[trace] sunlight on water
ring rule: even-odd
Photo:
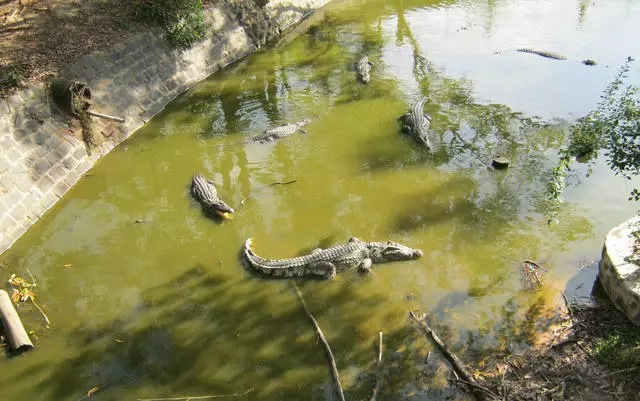
[[[577,297],[589,294],[606,230],[635,213],[636,205],[624,201],[633,185],[613,176],[601,162],[587,179],[585,165],[579,165],[557,225],[548,225],[543,190],[569,122],[597,105],[601,91],[627,56],[624,38],[637,37],[640,8],[635,2],[516,1],[439,3],[393,0],[338,1],[319,11],[283,40],[197,85],[96,165],[38,224],[0,258],[7,274],[30,270],[38,280],[37,295],[53,324],[47,330],[38,312],[25,307],[20,311],[27,326],[38,334],[36,351],[2,362],[1,399],[80,400],[95,386],[101,388],[90,398],[112,400],[249,392],[241,399],[260,400],[333,399],[325,358],[289,282],[265,280],[249,273],[239,260],[240,246],[252,236],[256,253],[269,258],[293,257],[342,242],[353,236],[369,241],[393,240],[424,251],[422,259],[377,266],[369,277],[347,270],[332,281],[299,281],[300,287],[333,348],[349,399],[367,399],[374,382],[377,332],[385,333],[385,384],[379,400],[444,399],[451,394],[438,358],[426,359],[431,346],[411,326],[406,313],[413,308],[428,312],[441,335],[471,363],[484,358],[487,350],[511,351],[527,346],[553,314],[560,290]],[[220,223],[207,219],[189,194],[190,179],[198,171],[216,184],[220,196],[237,211],[233,220]],[[432,117],[432,154],[401,133],[398,117],[422,95],[430,97],[424,110]],[[266,129],[312,117],[306,131],[267,145],[247,141]],[[535,293],[523,291],[519,264],[526,259],[538,260],[547,270],[544,289]],[[365,52],[373,62],[372,79],[367,86],[356,83],[352,63]],[[564,53],[570,60],[560,61],[514,51],[523,46]],[[498,171],[489,166],[498,153],[512,160],[510,169]],[[600,64],[589,68],[578,61],[594,57]]]

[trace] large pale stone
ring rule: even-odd
[[[599,278],[606,292],[617,308],[624,312],[633,323],[640,326],[640,265],[630,261],[629,257],[633,254],[634,242],[633,231],[640,229],[640,216],[636,216],[614,228],[608,233],[606,237],[599,269]]]

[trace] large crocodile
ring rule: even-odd
[[[192,178],[191,191],[192,195],[201,205],[205,213],[212,216],[218,215],[219,216],[226,219],[231,219],[234,212],[234,209],[230,207],[218,197],[216,189],[213,183],[205,179],[203,175],[197,174]]]
[[[256,255],[251,248],[251,239],[247,239],[242,248],[242,258],[251,270],[263,276],[279,278],[286,278],[310,276],[317,276],[327,279],[335,278],[336,273],[356,266],[360,271],[369,272],[373,263],[380,263],[415,259],[424,255],[421,250],[413,249],[391,241],[379,242],[365,242],[354,237],[344,244],[334,246],[324,249],[316,249],[308,255],[294,258],[269,260]]]
[[[402,132],[412,136],[419,143],[425,146],[429,151],[431,148],[431,144],[428,137],[427,131],[430,125],[431,117],[425,114],[423,108],[428,98],[423,97],[414,104],[407,113],[400,117],[402,124]]]
[[[372,64],[369,60],[367,56],[363,56],[359,61],[355,63],[356,74],[359,80],[365,84],[369,82],[370,78],[370,72]]]

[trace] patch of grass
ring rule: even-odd
[[[5,90],[19,87],[21,84],[25,76],[25,72],[21,68],[14,66],[10,65],[0,69],[0,89]]]
[[[593,349],[593,355],[597,361],[613,371],[629,370],[632,375],[640,369],[640,329],[632,328],[626,328],[624,329],[618,329],[611,333],[608,333],[603,336],[596,339]]]
[[[159,26],[163,28],[165,32],[165,38],[173,45],[177,47],[185,48],[189,47],[199,40],[203,38],[207,29],[207,24],[205,23],[202,2],[201,0],[141,0],[136,3],[135,10],[135,17],[141,21]]]

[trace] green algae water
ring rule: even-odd
[[[332,347],[348,399],[368,399],[375,382],[378,331],[384,331],[384,382],[379,400],[451,399],[446,370],[427,342],[412,327],[407,315],[413,308],[428,313],[439,332],[464,359],[477,364],[491,351],[510,352],[530,345],[552,315],[561,291],[574,298],[590,294],[605,231],[634,214],[637,205],[624,201],[633,186],[613,176],[600,162],[586,180],[587,165],[579,165],[556,225],[549,225],[543,189],[570,121],[594,108],[602,90],[628,55],[622,38],[638,37],[639,3],[618,1],[595,5],[580,1],[429,2],[382,0],[331,3],[272,47],[243,60],[193,88],[95,166],[66,196],[0,258],[3,276],[34,274],[38,299],[52,322],[47,329],[39,312],[26,304],[20,308],[24,323],[37,337],[35,351],[1,361],[0,398],[10,400],[122,400],[233,394],[236,400],[335,400],[323,351],[289,281],[266,280],[250,274],[238,259],[242,242],[251,237],[258,255],[275,258],[292,257],[356,237],[368,241],[393,240],[424,251],[422,259],[375,266],[370,276],[347,270],[331,281],[296,281]],[[207,218],[189,195],[190,178],[199,171],[215,183],[222,199],[236,209],[235,219],[220,223]],[[425,110],[432,118],[433,153],[427,153],[400,132],[399,116],[422,95],[429,98]],[[266,129],[312,117],[306,131],[266,145],[244,141]],[[534,293],[523,291],[519,266],[525,258],[539,261],[546,268],[544,289]],[[370,84],[356,83],[352,64],[364,53],[374,63]],[[513,51],[521,46],[563,52],[570,60],[555,61]],[[508,170],[494,171],[489,163],[496,154],[508,157],[513,165]],[[588,68],[579,61],[593,57],[600,64]]]

